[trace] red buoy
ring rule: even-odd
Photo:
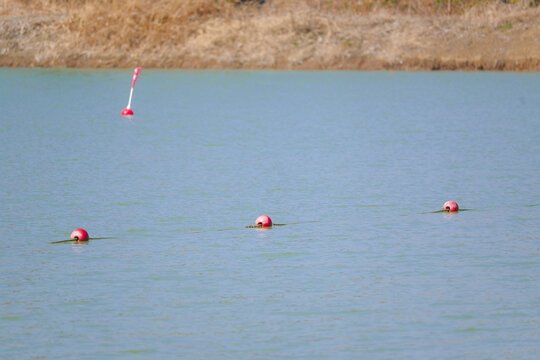
[[[443,210],[447,210],[449,212],[457,212],[459,209],[458,204],[454,201],[446,201],[443,206]]]
[[[134,114],[132,110],[128,108],[124,108],[126,109],[122,110],[121,115],[126,116],[130,116]]]
[[[71,234],[71,239],[79,241],[88,241],[89,239],[89,237],[87,231],[81,228],[74,230]]]
[[[261,215],[255,220],[255,224],[256,226],[267,227],[271,227],[272,225],[272,221],[269,216],[265,215]]]

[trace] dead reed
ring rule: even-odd
[[[325,69],[329,68],[376,69],[380,68],[413,69],[437,68],[498,69],[538,69],[540,65],[540,7],[534,6],[539,0],[511,0],[509,5],[497,0],[267,0],[261,6],[259,1],[219,0],[6,0],[8,7],[0,15],[0,66],[117,67],[140,65],[148,67],[219,68],[256,68]]]

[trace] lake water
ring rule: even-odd
[[[0,357],[7,359],[459,359],[534,359],[540,350],[540,73],[473,73],[327,72],[143,71],[135,88],[132,119],[119,116],[127,103],[132,71],[16,70],[0,69]],[[99,239],[83,244],[50,243],[69,238],[70,232],[80,226]],[[244,228],[264,213],[283,226],[265,230]],[[449,199],[469,210],[455,214],[435,213]]]

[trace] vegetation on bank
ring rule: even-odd
[[[135,65],[170,68],[211,68],[416,69],[485,69],[540,70],[540,0],[340,0],[70,0],[0,0],[0,66],[109,67],[130,67]]]
[[[233,9],[237,11],[251,5],[255,5],[259,8],[265,7],[270,8],[274,11],[293,11],[299,7],[307,7],[321,11],[342,12],[362,14],[383,9],[390,9],[403,12],[409,12],[427,14],[460,14],[472,8],[483,8],[497,3],[501,3],[524,7],[535,7],[540,5],[540,0],[0,0],[0,15],[8,14],[46,13],[69,10],[70,11],[79,11],[89,7],[115,8],[122,7],[128,11],[135,7],[163,13],[172,10],[174,14],[181,13],[185,15],[195,14],[200,15],[230,14]]]

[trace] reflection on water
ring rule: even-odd
[[[88,241],[82,241],[80,242],[73,242],[72,244],[72,248],[73,252],[78,253],[83,253],[85,250],[85,248],[88,243]]]

